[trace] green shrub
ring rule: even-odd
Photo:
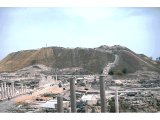
[[[125,68],[123,68],[122,71],[123,74],[126,74],[127,73],[127,69]]]
[[[114,75],[114,73],[111,69],[108,73],[110,75]]]
[[[124,74],[119,70],[118,69],[115,73],[115,75],[119,75],[122,76]]]

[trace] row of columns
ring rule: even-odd
[[[0,93],[1,97],[0,97],[2,100],[9,97],[14,97],[15,93],[14,82],[11,83],[11,85],[7,85],[6,82],[2,82],[4,83],[1,83],[1,95]]]
[[[23,86],[23,83],[21,83],[21,88],[20,86],[19,94],[22,94],[27,92],[27,86]]]
[[[15,97],[17,95],[16,90],[14,84],[14,82],[11,83],[11,85],[7,85],[6,82],[2,82],[4,83],[1,83],[0,88],[1,86],[0,99],[3,100],[9,98]],[[20,87],[18,95],[21,94],[28,92],[27,91],[27,87],[22,85],[24,84],[22,83],[21,82],[21,87]]]
[[[101,112],[104,113],[106,112],[106,101],[105,88],[105,84],[104,77],[106,77],[101,75],[100,78],[100,90],[101,106]],[[71,112],[74,113],[76,112],[76,101],[75,86],[75,81],[73,77],[70,81],[70,95],[71,99],[70,97],[71,102],[70,100],[71,104]],[[57,112],[61,112],[59,113],[63,112],[63,98],[60,94],[57,98]],[[118,92],[116,88],[115,93],[115,109],[118,114],[119,112],[119,107],[118,96]]]

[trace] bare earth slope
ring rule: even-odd
[[[58,47],[49,47],[47,48],[42,48],[38,50],[33,50],[21,51],[9,54],[8,56],[1,61],[0,62],[0,72],[12,72],[23,68],[31,65],[38,64],[42,64],[51,67],[56,68],[60,68],[60,69],[64,68],[75,67],[79,67],[83,68],[90,73],[98,73],[103,70],[104,66],[109,62],[113,61],[114,59],[114,55],[110,53],[97,51],[93,49],[80,48],[70,49]]]
[[[125,47],[117,45],[109,47],[110,46],[106,46],[104,45],[102,46],[101,46],[97,48],[95,48],[99,51],[103,51],[111,53],[118,56],[118,60],[116,66],[115,64],[113,68],[111,68],[111,69],[116,72],[116,71],[118,72],[120,71],[121,73],[123,69],[126,69],[128,73],[133,73],[139,70],[146,71],[153,71],[160,72],[160,68],[158,62],[156,62],[152,60],[148,57],[144,55],[143,56],[138,54],[137,54],[129,49]]]
[[[118,70],[122,71],[124,68],[127,69],[127,72],[132,73],[137,71],[138,70],[149,71],[153,71],[160,72],[160,69],[154,64],[152,60],[149,60],[149,58],[146,60],[142,58],[133,52],[132,52],[125,50],[121,50],[117,53],[119,57],[119,61],[117,66],[112,69],[114,70]]]
[[[157,68],[157,63],[150,59],[146,56],[139,55],[128,49],[129,48],[123,47],[118,45],[109,47],[104,45],[97,48],[78,48],[70,49],[72,48],[52,47],[43,48],[36,50],[27,50],[15,52],[10,54],[2,60],[0,62],[0,72],[12,72],[23,68],[29,66],[36,64],[42,64],[47,66],[50,67],[62,69],[67,68],[78,67],[82,68],[90,73],[101,73],[105,68],[108,63],[113,63],[115,59],[115,55],[117,55],[118,60],[112,69],[121,71],[122,69],[126,68],[129,73],[135,72],[138,70],[144,70],[155,71],[160,72],[160,68],[158,66]]]

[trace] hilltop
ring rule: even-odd
[[[11,53],[4,58],[4,59],[0,61],[0,72],[13,72],[26,67],[38,64],[40,64],[53,68],[61,69],[70,68],[81,68],[88,74],[90,74],[101,73],[107,64],[112,63],[115,59],[115,55],[117,55],[119,59],[118,60],[112,69],[112,70],[117,71],[121,71],[124,69],[126,69],[128,73],[136,72],[138,70],[150,71],[154,71],[159,72],[160,68],[158,62],[156,62],[150,59],[146,56],[144,55],[140,55],[135,53],[129,49],[128,48],[117,45],[113,46],[108,46],[104,45],[96,48],[73,48],[53,47],[48,47],[35,50],[25,50],[12,53]]]

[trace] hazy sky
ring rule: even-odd
[[[160,41],[159,43],[160,35],[160,8],[114,8],[110,7],[106,8],[61,8],[56,7],[54,8],[0,8],[0,59],[4,58],[7,54],[13,52],[21,50],[31,49],[35,49],[47,46],[75,47],[97,47],[101,45],[110,45],[108,46],[116,45],[120,45],[125,46],[137,53],[142,53],[148,56],[156,57],[160,56]]]

